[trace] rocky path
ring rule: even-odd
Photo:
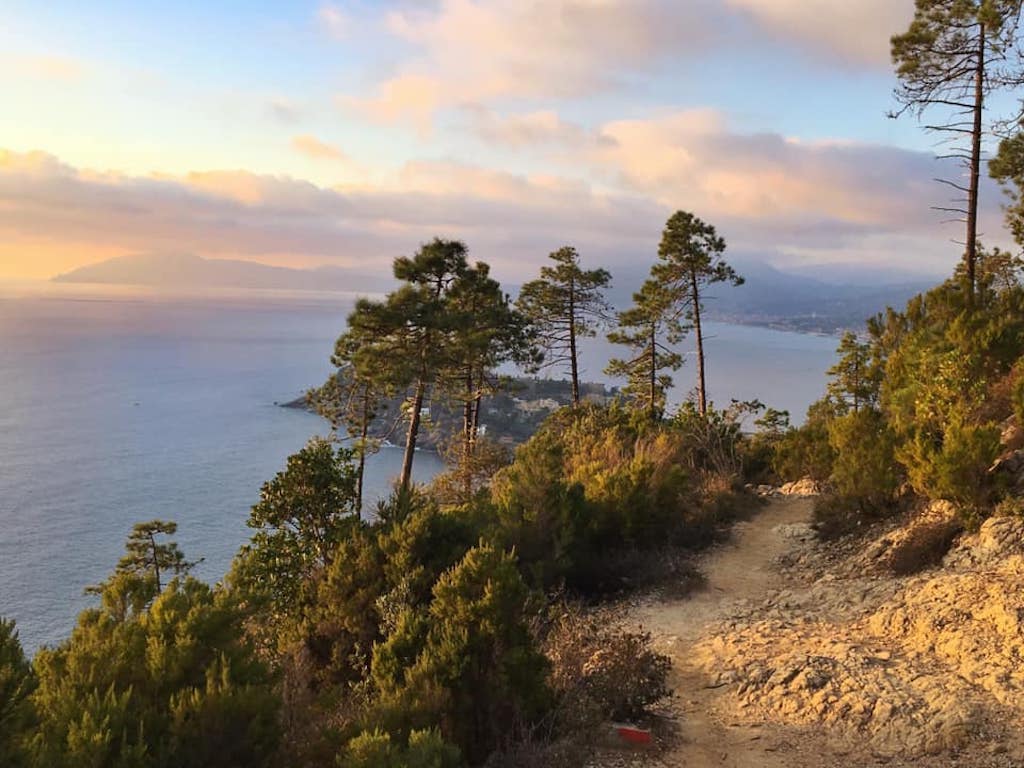
[[[665,715],[677,725],[679,738],[668,752],[640,757],[634,765],[740,768],[898,766],[1024,767],[1024,520],[994,519],[954,548],[941,568],[898,579],[876,562],[893,532],[881,532],[845,549],[818,544],[809,528],[812,500],[777,497],[754,518],[736,526],[731,542],[707,554],[700,565],[707,580],[706,588],[686,600],[667,602],[653,598],[636,607],[633,617],[653,633],[659,649],[673,658],[675,699]]]
[[[701,564],[707,587],[686,600],[674,603],[648,602],[638,609],[636,618],[655,635],[661,650],[674,658],[672,688],[679,693],[672,712],[680,727],[680,745],[675,751],[658,759],[660,764],[695,768],[731,766],[736,768],[786,766],[794,765],[784,734],[766,733],[763,727],[740,724],[721,717],[719,701],[725,688],[704,670],[691,651],[705,638],[705,633],[739,608],[758,603],[786,584],[775,565],[778,559],[788,551],[793,542],[782,534],[781,526],[809,522],[812,503],[806,499],[776,499],[754,519],[736,524],[731,542],[707,555]]]

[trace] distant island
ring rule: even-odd
[[[388,291],[393,284],[391,279],[364,275],[342,267],[327,266],[310,269],[279,267],[243,260],[211,259],[192,254],[176,253],[145,253],[118,257],[82,267],[54,277],[52,282],[152,286],[192,289],[217,288],[379,292]]]

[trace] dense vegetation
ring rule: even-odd
[[[991,115],[986,111],[993,94],[1024,84],[1024,58],[1018,40],[1021,6],[1020,0],[915,0],[915,12],[907,31],[892,37],[892,56],[899,80],[895,94],[902,113],[930,114],[926,130],[938,133],[947,149],[941,157],[959,162],[965,179],[939,180],[962,196],[939,209],[953,214],[965,227],[964,254],[956,272],[939,287],[911,299],[902,311],[891,309],[868,320],[865,334],[845,334],[825,397],[810,406],[803,427],[776,435],[770,466],[786,480],[810,475],[829,491],[816,510],[821,535],[836,537],[922,502],[943,500],[953,505],[961,519],[953,525],[932,525],[916,560],[923,564],[947,547],[960,526],[973,526],[992,513],[1019,510],[1021,428],[1024,424],[1024,263],[1019,256],[981,244],[978,232],[979,186],[986,142],[1000,139],[988,171],[1008,193],[1007,227],[1019,246],[1024,246],[1021,190],[1024,183],[1024,139],[1019,116]]]
[[[313,440],[266,486],[249,519],[255,533],[224,583],[211,588],[188,575],[188,564],[166,536],[174,527],[160,521],[140,525],[129,542],[129,553],[107,581],[96,588],[102,604],[83,613],[72,636],[57,648],[40,650],[31,665],[22,657],[11,624],[0,625],[0,697],[5,765],[228,766],[258,765],[435,766],[567,763],[567,755],[584,756],[594,729],[609,718],[637,717],[666,694],[667,661],[650,649],[646,635],[605,626],[594,633],[589,615],[570,602],[618,592],[644,573],[639,564],[674,548],[706,545],[732,513],[722,497],[739,479],[742,436],[729,421],[715,427],[731,440],[731,475],[721,476],[717,441],[694,439],[692,416],[653,424],[619,405],[563,409],[469,502],[443,505],[431,488],[402,490],[380,504],[372,521],[357,515],[354,453],[324,440]]]
[[[223,582],[211,587],[189,576],[193,565],[173,541],[174,523],[158,520],[137,525],[111,577],[89,590],[99,598],[65,642],[24,659],[12,623],[0,623],[0,753],[6,766],[357,766],[570,765],[584,760],[601,722],[639,717],[667,695],[668,660],[651,649],[649,636],[597,617],[604,599],[671,574],[686,582],[679,554],[712,543],[739,507],[746,469],[765,466],[765,440],[744,437],[740,422],[758,403],[717,411],[702,397],[669,416],[665,407],[668,376],[657,377],[657,391],[631,386],[611,402],[587,402],[579,379],[576,340],[612,323],[601,292],[611,279],[605,270],[583,270],[573,249],[563,247],[515,305],[503,294],[484,263],[468,264],[463,243],[436,239],[394,265],[403,286],[380,301],[360,301],[332,357],[339,370],[311,399],[347,439],[314,439],[265,485],[248,521],[253,533]],[[704,284],[736,277],[720,258],[725,242],[689,213],[672,219],[662,256],[659,304],[645,305],[642,290],[627,318],[671,317],[673,338],[639,339],[633,346],[657,361],[697,323]],[[480,432],[481,414],[510,381],[494,371],[513,362],[531,372],[544,364],[543,352],[572,376],[571,395],[513,455]],[[389,409],[406,430],[406,463],[393,493],[366,515],[362,487],[365,457],[380,438],[370,427]],[[426,488],[412,485],[408,475],[428,402],[447,402],[447,471]]]
[[[981,252],[976,290],[970,293],[961,273],[929,292],[913,299],[903,311],[891,310],[869,320],[864,340],[848,333],[839,347],[840,360],[830,372],[832,379],[825,398],[811,406],[803,426],[780,437],[774,457],[776,470],[787,479],[807,475],[828,484],[836,497],[827,501],[822,513],[835,534],[868,519],[890,515],[916,499],[943,499],[955,503],[968,525],[988,516],[1009,489],[1010,478],[992,469],[1002,452],[1020,447],[1010,441],[1009,427],[1020,419],[1024,344],[1024,287],[1020,282],[1020,264],[1000,253]]]

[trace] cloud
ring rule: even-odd
[[[766,34],[784,45],[799,45],[818,57],[853,65],[890,66],[889,36],[905,30],[913,15],[915,0],[726,0],[728,6],[748,15],[760,28],[761,34]]]
[[[337,4],[326,2],[321,4],[317,12],[317,20],[324,31],[333,39],[340,40],[347,38],[350,34],[353,25],[350,17]]]
[[[554,110],[543,110],[523,114],[501,115],[481,105],[465,105],[462,110],[467,121],[469,130],[487,143],[515,148],[530,147],[539,145],[576,146],[595,139],[585,128],[575,123],[563,121]]]
[[[423,134],[428,133],[432,126],[433,113],[443,104],[444,83],[436,77],[410,73],[391,78],[379,86],[375,95],[370,98],[341,97],[338,102],[343,106],[352,108],[375,120],[382,122],[412,121]]]
[[[712,110],[688,110],[645,119],[616,121],[601,126],[600,133],[611,141],[582,153],[596,173],[624,190],[655,199],[666,206],[692,209],[713,220],[728,220],[752,239],[769,237],[775,246],[800,246],[819,239],[815,231],[837,238],[856,234],[935,233],[939,217],[929,206],[941,202],[946,192],[931,180],[944,170],[930,154],[897,148],[849,142],[799,142],[771,133],[745,134],[732,131],[723,115]],[[998,193],[988,193],[990,222],[998,219]]]
[[[702,56],[730,51],[805,52],[820,62],[845,68],[888,67],[890,35],[907,27],[915,0],[618,0],[440,0],[425,5],[403,4],[384,15],[384,27],[405,46],[391,72],[366,95],[345,102],[380,121],[411,121],[424,131],[440,108],[470,105],[497,106],[539,104],[578,99],[644,86],[668,72],[707,76],[693,65]]]
[[[47,154],[0,152],[0,235],[21,238],[47,233],[51,241],[65,244],[67,248],[121,248],[123,252],[165,250],[188,251],[210,256],[249,257],[282,264],[332,263],[387,268],[394,256],[410,252],[435,235],[465,237],[478,257],[489,261],[510,278],[526,279],[545,255],[571,238],[583,248],[606,257],[610,265],[635,248],[637,240],[655,232],[666,211],[649,201],[597,194],[584,184],[529,178],[440,162],[409,164],[390,187],[331,189],[288,177],[258,175],[242,171],[195,172],[182,176],[134,176],[78,170]],[[581,228],[581,216],[590,221]]]
[[[361,104],[364,110],[381,118],[411,119],[423,124],[438,107],[487,102],[496,99],[555,99],[578,98],[625,85],[684,50],[689,54],[708,49],[724,31],[711,24],[713,0],[529,0],[441,0],[433,8],[396,10],[387,15],[386,24],[391,33],[413,49],[397,74],[381,83],[376,93]]]
[[[227,170],[195,172],[183,175],[142,176],[77,169],[46,153],[0,152],[0,238],[13,242],[46,241],[47,252],[89,252],[174,250],[292,265],[331,263],[386,270],[392,258],[437,235],[465,238],[475,257],[491,262],[500,278],[514,282],[531,277],[547,253],[568,242],[625,280],[638,279],[653,261],[661,230],[670,211],[684,207],[716,225],[736,255],[774,253],[792,260],[899,263],[909,269],[949,267],[959,254],[948,240],[960,234],[956,227],[943,228],[929,206],[942,200],[943,190],[929,181],[937,169],[928,154],[871,145],[796,142],[777,135],[733,133],[722,115],[706,109],[605,124],[600,130],[610,141],[581,146],[572,158],[589,169],[577,177],[513,173],[438,159],[410,162],[380,185],[328,188],[295,178]],[[983,231],[999,232],[999,196],[988,181],[984,196]]]
[[[310,135],[300,135],[292,138],[291,145],[293,149],[309,158],[320,160],[328,160],[348,163],[349,159],[347,155],[335,146],[326,143]]]

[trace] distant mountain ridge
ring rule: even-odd
[[[738,271],[747,280],[741,287],[713,286],[707,292],[706,308],[709,319],[803,331],[832,333],[849,328],[862,328],[865,319],[891,306],[901,309],[909,298],[935,285],[940,280],[847,265],[806,267],[814,276],[781,270],[762,261],[747,259],[734,262]],[[119,257],[77,269],[53,278],[56,283],[94,283],[200,289],[205,288],[229,288],[334,291],[384,293],[396,285],[390,275],[369,276],[338,267],[303,269],[278,267],[241,260],[209,259],[191,254],[153,253]],[[622,291],[612,295],[617,305],[626,306],[630,297]],[[514,294],[519,286],[508,286]]]
[[[339,267],[323,267],[312,269],[301,269],[273,266],[241,260],[211,259],[192,254],[172,253],[147,253],[118,257],[76,269],[53,278],[53,282],[72,283],[92,283],[189,288],[239,288],[262,289],[384,292],[393,286],[392,279],[364,275]]]
[[[832,333],[842,330],[862,328],[865,320],[889,307],[902,309],[910,298],[933,287],[941,281],[937,278],[907,274],[863,271],[857,283],[850,283],[852,268],[848,266],[837,268],[835,277],[844,282],[834,282],[781,270],[764,263],[751,261],[736,263],[737,270],[747,281],[737,288],[714,286],[708,290],[707,308],[710,317],[720,320],[777,327],[793,330]],[[820,267],[815,272],[826,272],[827,267]]]

